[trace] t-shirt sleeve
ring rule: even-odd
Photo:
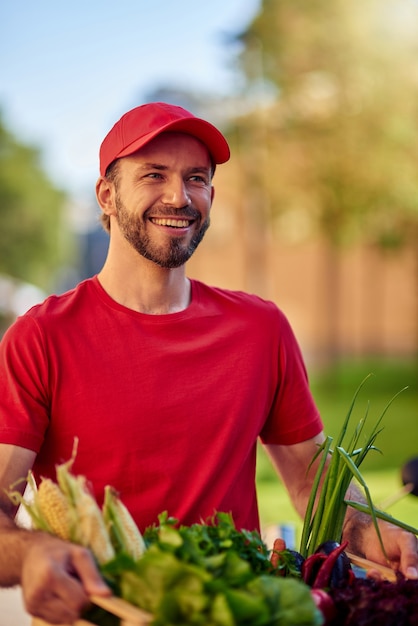
[[[307,372],[301,351],[292,329],[285,315],[279,309],[278,368],[278,384],[273,404],[267,420],[260,434],[260,438],[263,443],[272,444],[290,445],[302,442],[315,436],[323,430],[323,424],[309,386]]]
[[[41,332],[35,320],[29,316],[25,315],[17,319],[15,323],[7,330],[0,344],[0,442],[24,447],[38,452],[43,442],[44,434],[49,422],[49,404],[47,388],[47,368]]]

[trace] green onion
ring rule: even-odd
[[[370,375],[363,380],[357,389],[335,443],[333,438],[329,436],[318,449],[309,467],[319,458],[319,462],[305,514],[299,551],[305,558],[313,553],[324,541],[333,541],[341,543],[344,521],[348,506],[370,515],[378,536],[382,551],[386,555],[377,520],[382,519],[416,534],[418,530],[375,508],[367,485],[359,468],[370,451],[379,451],[374,444],[380,432],[383,418],[395,398],[407,388],[400,390],[388,403],[374,425],[370,434],[365,436],[364,431],[369,413],[369,406],[364,416],[358,423],[350,437],[348,431],[357,397]],[[359,483],[365,494],[367,504],[346,500],[346,495],[353,478]],[[366,442],[361,446],[361,440]]]

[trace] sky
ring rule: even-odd
[[[79,194],[93,188],[98,174],[98,150],[102,139],[117,119],[126,111],[142,102],[153,88],[168,84],[212,94],[229,95],[238,89],[239,76],[234,68],[237,47],[225,44],[225,36],[238,33],[246,27],[259,9],[260,0],[212,0],[205,2],[186,0],[46,0],[14,0],[2,3],[0,12],[0,109],[4,124],[19,140],[40,148],[44,167],[54,183],[74,194]]]

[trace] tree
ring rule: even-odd
[[[47,290],[51,287],[57,270],[68,252],[63,226],[64,207],[66,200],[65,194],[51,183],[41,165],[40,154],[36,148],[22,144],[8,131],[0,118],[0,216],[1,220],[0,239],[0,274],[5,274],[17,279],[32,283]]]
[[[249,84],[271,94],[270,84],[274,86],[277,96],[273,103],[261,101],[258,113],[238,122],[244,127],[249,142],[259,142],[262,123],[268,157],[263,160],[263,184],[267,186],[271,219],[284,225],[289,214],[298,215],[300,221],[323,236],[328,245],[329,255],[324,271],[329,273],[323,313],[329,318],[329,352],[338,350],[338,330],[334,324],[338,317],[338,260],[340,247],[358,241],[386,250],[416,243],[418,232],[418,178],[416,171],[418,152],[418,75],[416,69],[418,30],[418,5],[411,0],[400,3],[393,0],[334,0],[262,0],[260,12],[239,39],[243,44],[240,63]]]

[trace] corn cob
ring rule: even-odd
[[[48,531],[65,540],[71,540],[73,534],[74,520],[73,511],[68,501],[57,484],[50,479],[43,479],[40,484],[35,496],[38,512],[47,525]]]
[[[84,476],[74,476],[70,471],[72,465],[75,457],[76,449],[76,442],[72,457],[68,462],[58,465],[56,469],[57,479],[62,492],[70,503],[75,513],[75,517],[77,521],[71,540],[90,549],[93,553],[99,563],[103,564],[112,559],[115,555],[113,547],[103,519],[101,511],[96,501],[87,488],[86,480]]]
[[[76,538],[76,542],[90,548],[99,563],[103,564],[109,561],[115,556],[115,552],[111,543],[101,511],[95,499],[88,492],[84,481],[79,481],[80,488],[76,500],[75,505],[77,521]]]
[[[15,506],[22,506],[29,516],[34,529],[41,530],[48,532],[52,532],[51,528],[46,519],[43,510],[39,504],[38,493],[38,488],[34,477],[31,471],[29,471],[26,479],[22,478],[17,481],[11,486],[11,490],[6,493]],[[12,489],[20,483],[24,483],[25,479],[29,486],[31,491],[31,497],[29,499],[19,491]]]
[[[136,560],[143,554],[146,548],[143,537],[138,528],[129,511],[120,498],[116,490],[110,486],[106,486],[103,507],[103,517],[107,526],[112,542],[116,552],[124,552]]]

